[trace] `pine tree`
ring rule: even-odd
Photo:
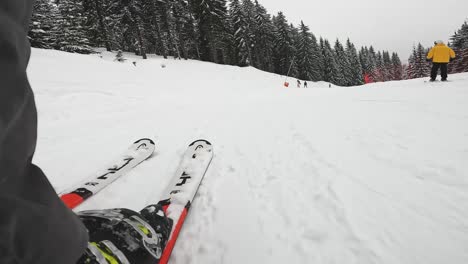
[[[225,48],[225,44],[227,41],[227,36],[225,35],[226,29],[225,24],[227,20],[226,0],[192,0],[192,7],[195,19],[198,21],[199,45],[200,58],[205,61],[210,61],[223,64],[228,53]]]
[[[144,29],[144,34],[146,41],[146,51],[154,53],[160,55],[167,59],[169,55],[169,41],[166,34],[163,31],[162,14],[166,14],[169,10],[166,10],[167,6],[164,2],[149,0],[141,0],[140,5],[141,11],[140,16],[141,17]],[[116,24],[120,24],[118,21]],[[126,25],[125,28],[129,28]]]
[[[297,78],[298,78],[299,73],[299,69],[298,62],[299,61],[298,54],[298,50],[300,39],[299,31],[291,22],[289,25],[289,31],[292,43],[292,49],[291,51],[293,55],[292,67],[291,65],[290,70],[290,76]]]
[[[125,8],[127,19],[129,19],[129,24],[135,33],[135,37],[137,41],[137,45],[136,54],[142,56],[143,59],[147,59],[146,48],[146,40],[144,36],[144,31],[143,22],[141,17],[142,13],[142,9],[137,0],[130,0],[129,3]]]
[[[369,65],[368,64],[369,69],[369,73],[371,77],[374,82],[379,81],[380,81],[380,75],[378,67],[377,55],[372,45],[371,47],[370,45],[367,56]]]
[[[406,80],[410,79],[410,78],[408,74],[409,74],[409,64],[403,64],[402,67],[402,80]]]
[[[242,0],[242,8],[244,16],[244,22],[245,30],[244,34],[246,48],[247,64],[252,65],[255,58],[255,54],[253,53],[253,49],[256,45],[255,40],[255,30],[254,32],[255,24],[255,7],[251,0]]]
[[[247,23],[246,15],[241,4],[239,0],[232,0],[229,11],[230,25],[231,23],[232,28],[234,44],[235,59],[235,63],[240,66],[246,66],[250,64],[251,60],[251,54],[249,38],[249,31]]]
[[[255,23],[253,29],[254,34],[255,38],[255,45],[253,48],[253,52],[256,56],[255,57],[255,66],[259,68],[270,72],[274,71],[273,59],[274,37],[273,33],[274,29],[274,26],[269,15],[264,7],[255,0]]]
[[[287,75],[290,68],[292,68],[294,61],[294,47],[289,25],[288,24],[286,18],[282,12],[279,12],[277,16],[273,18],[273,23],[275,27],[274,32],[274,50],[273,57],[275,72],[276,73],[284,75]],[[292,69],[291,72],[295,72]]]
[[[309,32],[309,28],[301,21],[299,36],[298,50],[297,54],[298,60],[298,69],[299,73],[298,77],[303,80],[309,80],[318,81],[321,79],[320,72],[319,51],[317,43],[315,37]]]
[[[28,35],[32,47],[39,48],[47,49],[51,49],[55,46],[57,35],[57,29],[55,23],[57,19],[57,15],[58,10],[53,6],[51,4],[49,0],[36,0],[35,4],[34,4],[32,16],[30,24],[30,29]]]
[[[178,38],[176,38],[175,28],[175,21],[172,10],[172,6],[175,1],[171,0],[160,0],[156,2],[159,15],[160,28],[161,36],[165,41],[167,45],[169,55],[175,58],[179,58],[181,57]]]
[[[335,50],[335,58],[338,65],[338,67],[341,73],[340,77],[335,84],[342,86],[351,86],[352,84],[352,72],[351,65],[349,61],[346,53],[343,46],[338,39],[337,39],[335,43],[334,52]]]
[[[58,35],[56,47],[64,51],[78,53],[87,54],[92,53],[92,48],[91,48],[85,27],[86,21],[84,14],[83,0],[61,0],[58,5],[58,9],[60,13],[58,16],[58,30],[62,33]]]
[[[176,39],[178,40],[181,53],[181,55],[184,59],[193,58],[197,58],[197,48],[196,41],[195,22],[191,13],[189,9],[189,3],[185,0],[175,0],[172,7],[172,12],[174,19]]]
[[[353,43],[348,39],[346,45],[346,53],[351,67],[350,72],[350,85],[360,85],[364,84],[363,75],[363,69],[356,49]]]
[[[408,78],[412,79],[415,78],[420,78],[429,76],[430,70],[430,65],[426,60],[426,55],[428,51],[419,43],[417,47],[413,47],[413,51],[409,59],[408,74]]]
[[[384,65],[382,53],[379,50],[376,55],[376,66],[375,75],[376,79],[378,82],[382,82],[385,81],[384,77],[385,67]]]
[[[392,78],[392,69],[393,67],[391,59],[388,51],[383,51],[382,55],[383,63],[383,70],[382,74],[383,78],[383,81],[390,81]]]
[[[331,47],[329,42],[327,41],[329,40],[323,40],[321,37],[320,41],[324,60],[323,63],[323,73],[324,81],[332,83],[338,85],[338,84],[343,82],[344,77],[341,71],[340,70],[339,66],[335,59],[335,54]]]
[[[392,53],[391,61],[392,63],[392,80],[402,80],[403,78],[403,67],[400,59],[397,53]]]
[[[417,55],[418,53],[417,62],[418,76],[422,77],[426,77],[430,75],[430,71],[431,67],[430,68],[430,63],[428,63],[426,59],[428,54],[429,50],[425,48],[419,43],[417,49]]]
[[[411,53],[409,58],[408,59],[408,65],[405,79],[412,79],[417,77],[415,77],[416,75],[416,61],[417,55],[416,46],[413,46],[413,48],[412,53]]]
[[[142,56],[145,60],[147,57],[146,53],[147,43],[144,26],[143,14],[144,6],[144,2],[137,0],[126,0],[124,1],[117,1],[113,2],[110,8],[113,10],[114,21],[113,22],[114,26],[118,28],[116,35],[119,40],[119,48],[125,51],[131,51],[138,55]]]
[[[313,57],[316,61],[314,63],[315,70],[318,74],[311,80],[316,81],[321,81],[324,79],[323,72],[324,57],[323,56],[322,50],[317,40],[316,36],[312,33],[311,34],[311,41],[312,45]]]
[[[451,38],[451,46],[454,50],[456,54],[456,60],[451,63],[450,68],[452,73],[464,72],[468,71],[468,22],[465,22],[462,26]]]
[[[372,73],[371,64],[369,58],[369,49],[366,47],[361,47],[361,49],[359,53],[359,59],[362,69],[363,75],[367,82],[372,82],[375,81],[371,79],[371,71]]]
[[[112,43],[107,22],[106,19],[107,15],[106,11],[105,0],[83,0],[84,14],[87,19],[86,21],[87,33],[90,37],[90,41],[91,45],[95,46],[99,46],[104,45],[107,51],[112,51]]]

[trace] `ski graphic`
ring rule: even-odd
[[[150,139],[140,139],[132,144],[121,156],[105,169],[97,173],[83,182],[59,194],[63,202],[71,209],[76,207],[106,187],[136,166],[148,158],[153,154],[155,147],[154,142]]]

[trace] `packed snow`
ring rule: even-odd
[[[166,59],[154,56],[145,61],[128,53],[124,63],[114,61],[115,53],[81,55],[45,50],[33,49],[29,71],[29,78],[36,96],[39,120],[38,144],[34,162],[43,169],[58,192],[88,177],[105,166],[137,139],[147,137],[156,141],[156,151],[153,156],[81,206],[77,210],[124,207],[137,210],[157,201],[171,179],[188,144],[197,139],[207,139],[213,144],[215,155],[175,247],[170,264],[202,263],[251,264],[268,263],[351,263],[413,264],[468,263],[468,74],[449,75],[450,82],[425,83],[423,79],[375,84],[344,88],[309,82],[309,89],[296,89],[296,79],[289,79],[290,88],[283,87],[285,77],[249,68],[226,66],[203,62]]]

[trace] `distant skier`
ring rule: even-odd
[[[304,81],[304,88],[308,88],[308,86],[307,81]]]
[[[34,0],[0,0],[0,7],[0,92],[0,247],[0,264],[106,264],[110,263],[123,264],[156,264],[165,245],[172,223],[165,216],[160,205],[150,206],[139,212],[123,209],[98,210],[79,213],[79,217],[64,205],[41,169],[32,163],[37,141],[37,114],[33,92],[29,84],[26,70],[31,51],[27,35]]]
[[[301,81],[299,80],[297,80],[297,88],[301,88]]]
[[[431,49],[427,56],[427,60],[432,62],[433,64],[431,72],[431,77],[430,82],[435,81],[440,67],[441,71],[441,81],[447,81],[447,67],[448,63],[455,59],[455,53],[452,49],[445,45],[442,40],[435,41],[435,46]]]

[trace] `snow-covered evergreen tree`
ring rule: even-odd
[[[367,47],[361,47],[361,49],[359,53],[359,60],[361,65],[364,78],[370,78],[371,74],[371,68],[369,58],[369,51]],[[367,79],[366,81],[370,82],[374,80]]]
[[[343,82],[344,78],[344,77],[340,69],[340,67],[336,61],[335,57],[335,53],[332,49],[330,43],[326,40],[321,39],[320,41],[322,50],[323,58],[324,59],[323,64],[323,76],[325,81],[338,85],[338,84]]]
[[[392,69],[393,67],[389,52],[387,51],[383,51],[382,56],[383,62],[383,66],[382,73],[383,81],[390,81],[392,78]]]
[[[338,78],[335,83],[336,84],[342,86],[351,86],[352,84],[352,68],[351,64],[348,59],[347,55],[341,42],[337,39],[335,43],[334,52],[335,50],[335,59],[337,63],[339,69],[341,73],[342,74],[336,77]]]
[[[385,68],[381,51],[378,51],[376,55],[376,62],[375,79],[376,81],[381,82],[385,81],[384,76]]]
[[[175,30],[176,38],[178,42],[178,46],[180,47],[181,56],[185,59],[192,58],[197,58],[197,45],[196,40],[197,38],[195,28],[195,22],[189,8],[189,3],[185,0],[175,0],[172,6],[172,14],[174,18]]]
[[[430,65],[426,60],[426,58],[428,50],[427,50],[423,47],[421,43],[417,44],[419,45],[413,47],[413,51],[409,59],[408,74],[407,73],[408,78],[412,79],[415,78],[420,78],[429,76],[430,70]]]
[[[468,72],[468,22],[465,22],[461,27],[451,38],[451,46],[454,50],[456,54],[456,59],[450,65],[450,72],[455,73],[464,72]]]
[[[106,13],[108,1],[104,0],[83,0],[84,14],[86,17],[86,25],[91,45],[96,47],[101,46],[105,46],[107,51],[111,51],[113,47],[111,39],[111,35],[109,31],[108,22],[106,18],[108,14]]]
[[[402,80],[403,78],[403,66],[399,57],[397,53],[392,53],[391,61],[392,65],[392,80]]]
[[[145,60],[147,57],[146,53],[147,43],[144,26],[143,15],[144,6],[142,1],[136,0],[127,0],[125,1],[119,1],[113,2],[112,8],[114,13],[114,25],[118,27],[119,31],[118,35],[120,46],[122,50],[135,52],[135,54],[142,56]]]
[[[58,18],[57,15],[58,10],[51,4],[49,0],[36,0],[34,4],[32,16],[30,23],[30,29],[28,35],[32,47],[47,49],[51,49],[56,46],[57,38],[57,31],[56,22]]]
[[[309,28],[301,21],[299,32],[299,39],[297,55],[298,59],[298,77],[303,80],[309,80],[318,81],[321,79],[320,68],[321,64],[319,54],[320,50],[319,49],[314,35],[309,32]]]
[[[234,40],[235,64],[241,66],[248,66],[251,62],[251,48],[250,41],[251,36],[249,26],[247,23],[246,13],[245,13],[242,5],[241,4],[240,0],[232,0],[230,4],[229,12],[230,24],[232,28]]]
[[[269,15],[264,7],[255,0],[255,24],[253,28],[255,39],[255,45],[253,48],[253,52],[255,55],[255,59],[256,63],[254,65],[260,69],[272,72],[274,71],[273,59],[274,37],[273,33],[274,29],[274,26]]]
[[[290,76],[292,76],[298,78],[299,72],[298,63],[299,59],[297,54],[300,40],[299,29],[297,29],[291,22],[289,25],[289,31],[292,43],[292,46],[293,60],[292,66],[290,68]]]
[[[364,83],[363,76],[363,71],[359,57],[357,53],[357,51],[353,43],[348,39],[346,43],[346,53],[351,67],[350,72],[350,85],[361,85]]]
[[[290,69],[293,65],[294,61],[294,45],[292,37],[291,29],[287,22],[286,18],[282,12],[279,12],[277,16],[273,18],[273,23],[275,27],[274,32],[274,52],[273,57],[275,72],[279,74],[286,75]],[[294,72],[294,69],[291,69],[291,72]]]
[[[242,0],[242,8],[244,16],[244,20],[245,30],[244,34],[246,47],[246,52],[247,59],[246,63],[249,65],[253,65],[255,57],[255,54],[253,53],[253,49],[256,45],[255,40],[255,12],[256,12],[255,7],[251,0]]]
[[[377,55],[373,47],[374,46],[370,46],[368,50],[367,59],[368,57],[369,66],[368,64],[369,69],[369,73],[372,78],[374,82],[379,81],[380,81],[380,75],[378,71],[378,66]]]
[[[161,36],[166,41],[169,55],[177,58],[181,57],[179,40],[175,31],[175,20],[173,16],[173,12],[172,7],[176,2],[173,0],[160,0],[156,2],[159,17]]]
[[[225,44],[227,41],[225,22],[227,24],[228,18],[225,0],[192,0],[192,8],[195,18],[198,22],[199,44],[199,50],[201,59],[205,61],[210,61],[223,64],[227,56],[227,52],[225,48]]]
[[[57,34],[57,42],[56,44],[58,48],[64,51],[70,52],[87,54],[92,53],[92,49],[90,46],[90,42],[87,35],[87,31],[85,27],[86,21],[84,14],[83,0],[61,0],[58,4],[59,15],[58,16],[57,27],[60,33],[61,34]]]
[[[163,21],[162,14],[167,14],[168,10],[166,10],[167,6],[164,2],[149,0],[141,0],[141,14],[142,22],[144,26],[144,33],[147,45],[146,51],[154,53],[160,55],[167,59],[169,55],[169,46],[170,44],[166,33],[163,32]]]
[[[413,50],[408,59],[408,65],[406,69],[406,74],[405,72],[406,78],[404,79],[410,79],[417,78],[413,76],[417,75],[415,73],[416,63],[417,53],[416,48],[417,47],[413,46]]]
[[[422,45],[422,44],[419,43],[417,49],[418,58],[417,56],[418,69],[419,73],[418,75],[422,77],[426,77],[430,75],[431,67],[431,62],[430,64],[427,60],[427,54],[429,53],[429,49],[424,48]]]

